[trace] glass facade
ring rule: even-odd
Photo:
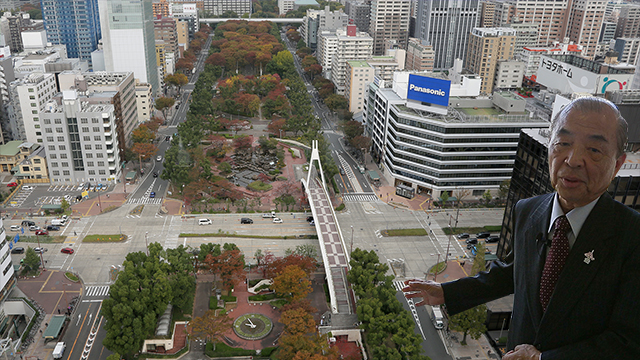
[[[101,32],[97,0],[41,0],[43,18],[47,36],[47,41],[53,44],[62,44],[66,45],[68,57],[88,61],[91,65],[91,52],[97,49],[98,40],[101,38]]]

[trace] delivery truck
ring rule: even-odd
[[[59,359],[63,357],[64,352],[66,348],[66,346],[65,342],[58,342],[55,347],[53,352],[52,355],[54,359]]]

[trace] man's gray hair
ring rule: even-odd
[[[583,97],[572,101],[572,102],[567,105],[556,115],[551,124],[550,130],[551,134],[551,140],[553,140],[557,134],[560,125],[571,111],[578,111],[582,113],[599,113],[605,111],[608,109],[613,112],[618,125],[616,133],[617,144],[616,148],[618,157],[624,154],[624,149],[626,146],[628,139],[628,126],[627,122],[622,116],[616,105],[605,99],[597,97]]]

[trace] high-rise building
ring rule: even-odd
[[[603,21],[603,17],[605,9],[605,3],[601,0],[573,0],[569,12],[565,37],[568,37],[570,41],[583,46],[583,56],[593,60],[595,53],[597,43],[598,44]]]
[[[493,92],[500,90],[514,90],[522,86],[524,73],[526,64],[521,61],[513,59],[506,60],[497,60],[493,83]]]
[[[640,63],[640,38],[619,38],[614,40],[615,42],[613,47],[618,53],[618,61],[620,62],[638,66]]]
[[[496,8],[496,1],[486,1],[481,3],[480,8],[480,14],[479,27],[497,27],[496,22],[495,16]]]
[[[616,38],[633,38],[640,37],[640,4],[625,4],[620,7],[620,14],[618,18],[616,33]]]
[[[45,142],[49,166],[49,178],[52,183],[78,185],[86,182],[97,183],[108,183],[115,184],[121,177],[121,170],[116,131],[116,123],[113,105],[89,104],[80,100],[75,90],[65,90],[56,100],[48,102],[42,114],[43,126],[46,133]]]
[[[617,24],[616,22],[607,21],[603,21],[602,28],[601,32],[600,33],[599,42],[604,43],[602,42],[607,43],[611,40],[615,38],[615,36]]]
[[[151,0],[98,0],[104,48],[104,57],[105,67],[108,72],[122,72],[133,71],[135,78],[152,86],[154,94],[158,94],[160,88],[156,63],[154,29],[152,6]]]
[[[10,100],[9,91],[10,84],[16,79],[13,64],[13,58],[11,57],[10,48],[6,46],[0,48],[0,73],[0,126],[2,133],[0,137],[3,143],[8,140],[13,140],[12,129],[10,124],[9,109]]]
[[[176,28],[178,48],[179,48],[180,56],[182,58],[184,51],[188,50],[189,46],[189,22],[185,19],[175,19],[176,23]]]
[[[347,73],[345,87],[345,96],[349,103],[349,111],[355,113],[363,111],[365,93],[367,92],[368,86],[369,83],[374,81],[374,69],[366,61],[358,60],[349,60],[347,63]]]
[[[361,32],[357,33],[355,25],[348,25],[346,31],[337,29],[336,34],[337,39],[335,52],[333,54],[331,64],[331,81],[334,82],[336,94],[343,95],[345,91],[347,70],[346,60],[364,60],[368,58],[372,55],[373,43],[373,39],[366,33]]]
[[[318,34],[317,57],[318,60],[323,69],[323,76],[330,80],[333,55],[336,52],[337,46],[338,37],[335,32],[327,31],[323,31]]]
[[[9,115],[14,140],[25,140],[32,143],[43,144],[43,137],[40,114],[44,109],[45,104],[52,99],[57,92],[56,80],[54,74],[38,72],[33,72],[25,78],[15,81],[11,83],[9,92],[11,100],[10,114]]]
[[[342,29],[348,25],[348,15],[341,11],[330,11],[328,6],[323,10],[308,9],[299,30],[303,41],[312,49],[317,49],[317,34],[323,31],[334,31],[338,29]]]
[[[156,1],[154,0],[152,4],[153,11],[153,15],[155,19],[159,19],[165,17],[169,17],[170,15],[170,6],[167,0],[160,0]]]
[[[537,44],[543,46],[555,42],[562,42],[564,37],[569,5],[569,0],[544,1],[510,0],[502,8],[503,15],[501,19],[507,18],[510,23],[531,23],[539,25],[538,41]]]
[[[181,3],[170,3],[170,13],[173,18],[180,21],[185,21],[188,23],[189,39],[193,40],[195,33],[200,30],[198,7],[193,4]]]
[[[515,46],[515,30],[511,28],[474,28],[471,33],[465,62],[465,68],[474,73],[479,75],[482,79],[481,93],[490,95],[493,91],[495,73],[498,61],[512,59]]]
[[[278,4],[279,14],[282,15],[286,14],[288,11],[293,10],[294,6],[295,0],[278,0]]]
[[[434,67],[435,52],[433,50],[432,46],[427,45],[427,41],[416,38],[409,38],[405,66],[406,70],[425,71],[432,71]]]
[[[360,1],[352,0],[354,1],[347,1],[345,4],[345,12],[348,16],[349,20],[353,22],[357,27],[358,31],[365,32],[369,32],[370,20],[369,18],[370,14],[370,2]]]
[[[469,36],[473,28],[477,27],[478,22],[479,0],[434,0],[419,2],[416,30],[416,38],[424,40],[433,47],[435,53],[434,70],[445,70],[452,67],[455,59],[465,59]]]
[[[401,48],[405,49],[408,42],[409,28],[410,0],[371,0],[369,33],[374,41],[373,55],[385,55],[384,40],[394,40],[399,44]]]
[[[531,47],[537,45],[538,33],[538,24],[532,24],[518,23],[516,24],[510,24],[505,27],[513,28],[516,32],[516,36],[514,52],[514,57],[519,58],[521,54],[524,47]]]
[[[204,3],[205,7],[205,11],[209,12],[215,16],[219,16],[228,11],[232,11],[238,15],[238,17],[242,17],[245,14],[251,14],[252,5],[251,0],[205,0]]]
[[[114,131],[118,140],[116,149],[120,158],[124,158],[125,151],[125,147],[131,144],[131,133],[139,123],[137,115],[136,92],[134,76],[132,72],[113,73],[103,72],[91,72],[65,71],[58,75],[61,91],[68,90],[76,90],[79,99],[90,104],[100,104],[104,105],[109,104],[114,106],[115,126]]]
[[[4,37],[4,41],[3,46],[6,45],[10,48],[12,53],[17,53],[23,51],[23,47],[21,35],[21,30],[23,19],[24,14],[21,13],[14,15],[10,13],[4,13],[0,19],[0,32]]]
[[[77,58],[88,61],[91,65],[91,52],[97,49],[99,39],[102,37],[101,32],[98,5],[98,0],[42,0],[42,13],[47,35],[47,40],[53,44],[64,44],[67,48],[67,55],[71,58]]]
[[[177,25],[175,20],[170,18],[163,18],[154,20],[154,30],[155,40],[162,40],[164,43],[165,50],[164,48],[165,53],[178,53],[179,50],[178,46],[178,42]]]

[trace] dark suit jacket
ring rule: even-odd
[[[539,299],[539,283],[546,256],[545,245],[547,238],[554,193],[519,201],[516,205],[513,214],[513,252],[509,264],[493,263],[489,272],[482,272],[476,276],[442,284],[447,310],[452,315],[478,305],[514,293],[514,304],[508,340],[509,351],[519,344],[531,344],[544,353],[541,359],[640,359],[640,214],[617,202],[606,193],[600,198],[586,220],[571,250],[547,309],[544,314]],[[584,261],[587,253],[592,251],[595,259],[588,264]]]

